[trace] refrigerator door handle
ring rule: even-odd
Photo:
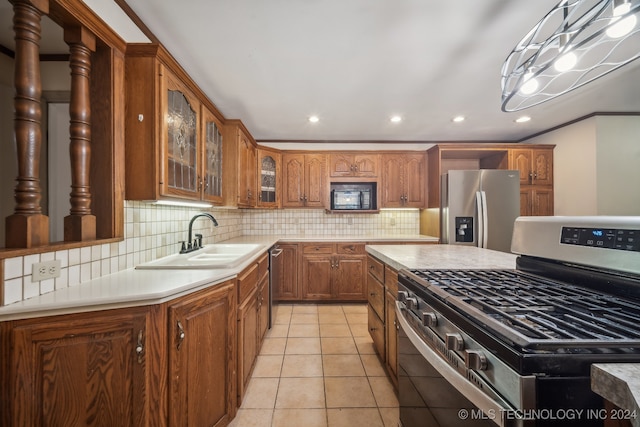
[[[488,227],[488,217],[486,192],[481,190],[482,208],[482,243],[481,248],[487,248],[488,244],[488,236],[489,232]]]
[[[477,230],[477,238],[476,247],[483,247],[484,238],[484,211],[483,204],[482,191],[476,191],[476,198],[477,222],[476,226]]]

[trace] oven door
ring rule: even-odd
[[[402,302],[396,301],[396,313],[399,325],[398,344],[400,420],[403,427],[450,427],[463,426],[467,427],[478,426],[514,426],[523,425],[522,420],[514,419],[515,409],[497,395],[488,384],[478,383],[481,379],[473,375],[464,376],[460,371],[466,369],[460,365],[459,361],[446,361],[439,353],[426,343],[426,339],[418,332],[421,322],[415,314],[405,308]],[[473,378],[475,384],[468,378]]]

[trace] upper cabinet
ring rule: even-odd
[[[202,106],[201,120],[202,124],[202,128],[201,133],[204,141],[202,161],[203,181],[203,199],[218,204],[223,203],[223,189],[222,185],[223,179],[222,156],[223,150],[222,124],[206,107]]]
[[[256,175],[257,147],[255,142],[248,131],[239,120],[228,120],[226,124],[224,154],[224,168],[225,174],[230,178],[225,180],[224,194],[226,205],[248,208],[256,206],[258,197],[256,189],[257,183]]]
[[[283,186],[282,207],[302,207],[325,208],[328,202],[327,187],[326,154],[284,153],[282,157],[283,163]]]
[[[426,157],[424,153],[420,152],[413,153],[403,152],[404,153],[382,154],[382,193],[381,208],[424,208],[426,205],[426,188],[427,184],[426,165]]]
[[[280,173],[281,163],[281,155],[279,151],[260,147],[258,150],[257,173],[258,179],[258,195],[257,206],[263,208],[276,208],[280,207],[280,198],[281,192],[280,183],[281,171]]]
[[[553,169],[553,150],[554,146],[530,146],[526,148],[519,148],[510,150],[509,157],[509,169],[520,170],[520,214],[524,216],[533,215],[554,215]]]
[[[190,79],[184,71],[161,46],[152,44],[132,44],[127,47],[125,66],[126,103],[125,126],[125,167],[126,199],[133,200],[185,199],[194,200],[207,200],[217,204],[222,202],[221,149],[222,141],[220,129],[224,119]]]
[[[380,155],[373,153],[352,153],[346,152],[344,153],[336,152],[329,155],[329,172],[331,177],[358,177],[375,178],[379,176]]]

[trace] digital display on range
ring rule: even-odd
[[[562,227],[561,243],[574,245],[631,251],[636,251],[640,252],[640,230],[616,229],[591,228],[577,227]]]

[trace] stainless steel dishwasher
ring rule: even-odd
[[[270,248],[269,253],[270,254],[269,261],[270,274],[269,281],[269,328],[271,328],[273,323],[273,317],[272,313],[273,303],[273,291],[274,287],[278,287],[282,278],[283,258],[281,255],[283,251],[278,245],[275,245]]]

